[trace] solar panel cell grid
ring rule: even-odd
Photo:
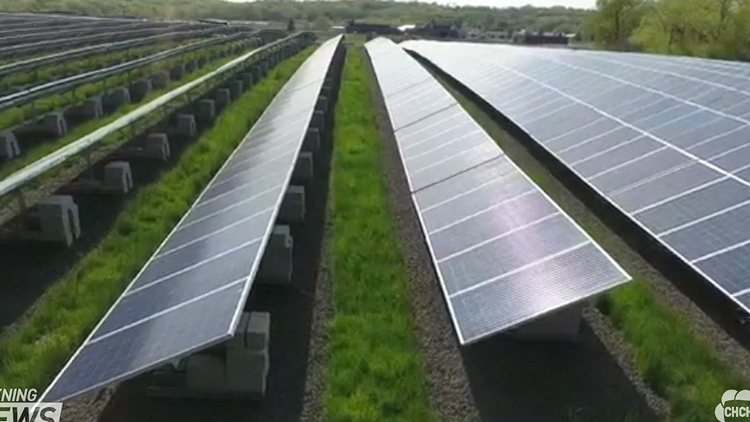
[[[517,124],[597,190],[703,274],[723,292],[747,309],[750,277],[740,278],[738,268],[747,268],[743,258],[732,252],[750,242],[750,231],[744,229],[750,211],[744,206],[750,186],[750,131],[750,68],[747,64],[647,55],[442,43],[408,40],[403,46],[420,54],[464,84]],[[538,102],[521,99],[511,103],[500,94],[516,95],[525,91],[538,96],[547,91],[557,98],[569,100],[597,115],[597,121],[611,121],[624,128],[613,132],[609,124],[592,123],[588,116],[567,115],[567,119],[529,119],[538,107]],[[473,81],[474,75],[456,64],[468,61],[477,63],[477,67],[495,75],[495,84],[485,79],[480,84]],[[725,269],[707,264],[709,260],[722,260]],[[570,131],[570,125],[590,128]],[[553,112],[561,115],[565,109]]]
[[[388,40],[366,43],[384,98],[415,205],[460,341],[464,343],[476,341],[626,282],[630,278],[505,156],[495,143],[442,86],[433,78],[411,57],[393,52],[400,49]],[[532,98],[539,110],[548,111],[575,104],[570,100],[557,101],[554,95],[541,90]],[[570,261],[567,255],[586,247],[583,261],[600,263],[591,272]],[[586,281],[566,280],[567,274],[580,275]],[[556,294],[549,300],[536,300],[532,296]],[[470,70],[475,76],[483,73],[475,68]],[[519,114],[531,115],[521,107]],[[550,119],[565,119],[550,114]],[[539,125],[543,131],[549,125]],[[543,268],[541,276],[536,268]]]
[[[308,58],[277,96],[229,159],[93,332],[53,382],[43,400],[56,401],[80,394],[134,375],[230,338],[251,286],[282,199],[327,71],[340,40],[340,36],[326,42]]]

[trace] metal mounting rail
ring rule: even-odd
[[[45,173],[84,151],[107,137],[143,118],[171,101],[210,80],[229,72],[246,62],[247,60],[294,39],[308,36],[309,32],[299,32],[270,43],[243,55],[207,74],[167,93],[123,116],[111,123],[96,130],[15,172],[0,182],[0,196],[4,196],[18,189],[30,181]]]
[[[103,21],[99,21],[85,22],[75,22],[69,25],[59,26],[30,26],[8,29],[4,25],[0,25],[0,37],[4,38],[25,36],[34,34],[51,33],[66,31],[77,31],[96,30],[103,27],[107,27],[113,25],[123,25],[129,23],[131,24],[135,22]],[[158,22],[140,22],[144,24],[150,23],[150,27],[162,27],[169,26]]]
[[[123,50],[130,48],[145,46],[155,41],[166,40],[172,40],[179,41],[184,39],[206,37],[218,33],[223,32],[224,28],[213,27],[205,30],[182,32],[173,32],[136,39],[90,46],[61,52],[14,62],[0,66],[0,78],[15,73],[36,69],[40,66],[55,64],[99,53]]]
[[[0,112],[29,103],[39,98],[58,93],[67,91],[82,85],[97,82],[110,76],[122,73],[132,69],[153,63],[181,54],[249,37],[255,33],[242,33],[229,36],[201,41],[178,47],[124,63],[98,70],[90,71],[39,85],[0,98]]]
[[[17,55],[20,53],[31,53],[49,51],[61,47],[67,48],[89,44],[102,41],[108,41],[113,42],[137,37],[141,37],[163,33],[169,31],[178,31],[182,30],[187,31],[194,29],[198,25],[192,24],[185,24],[172,27],[164,27],[145,29],[141,29],[109,33],[77,37],[67,38],[30,43],[4,47],[0,48],[0,59],[6,59]]]
[[[89,24],[80,28],[58,28],[46,29],[31,33],[6,35],[7,33],[0,34],[0,47],[11,46],[58,39],[63,38],[69,38],[82,36],[99,35],[103,33],[115,31],[119,32],[123,31],[147,29],[159,29],[165,27],[161,25],[145,22],[126,23],[116,22],[101,22],[103,23]]]

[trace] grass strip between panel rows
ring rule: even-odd
[[[80,59],[42,66],[32,70],[15,73],[5,77],[2,81],[4,85],[24,85],[35,84],[69,76],[126,62],[133,59],[142,57],[195,42],[195,40],[186,40],[181,42],[163,41],[143,46],[130,48],[114,52],[105,52]]]
[[[324,420],[328,422],[385,421],[428,421],[437,420],[430,408],[427,383],[413,331],[414,321],[411,313],[407,275],[389,210],[380,159],[379,137],[363,51],[359,49],[350,49],[344,69],[340,97],[336,107],[334,135],[335,142],[332,167],[331,196],[329,211],[332,224],[331,257],[334,315],[328,329],[328,359],[325,379]]]
[[[27,151],[18,158],[8,162],[0,168],[0,180],[55,151],[106,125],[111,123],[157,98],[173,90],[205,75],[231,61],[252,50],[250,48],[237,55],[233,55],[209,62],[201,68],[186,74],[178,80],[170,81],[165,88],[156,89],[147,95],[140,101],[126,104],[119,108],[114,113],[106,115],[101,118],[87,121],[80,125],[75,127],[62,137],[39,145]]]
[[[714,411],[724,391],[731,389],[740,390],[747,387],[743,382],[718,356],[715,345],[697,337],[692,333],[688,322],[683,320],[677,311],[658,299],[658,295],[651,287],[646,275],[635,268],[627,268],[634,280],[602,296],[597,302],[597,307],[623,335],[634,355],[635,366],[650,388],[669,403],[671,422],[715,422]],[[511,136],[498,127],[496,122],[479,107],[453,88],[446,85],[467,111],[485,127],[507,152]],[[607,248],[609,234],[599,229],[590,217],[575,215],[576,222],[595,240]],[[527,170],[530,177],[555,200],[558,193],[546,174]]]
[[[131,82],[141,78],[147,77],[159,71],[166,71],[177,65],[204,58],[215,52],[228,51],[247,40],[240,40],[186,52],[149,64],[140,66],[129,71],[109,76],[99,81],[86,84],[59,94],[53,94],[35,100],[31,103],[16,107],[0,112],[0,129],[7,129],[14,125],[19,124],[34,117],[39,117],[41,114],[78,103],[97,94],[103,93],[110,88],[127,85]]]
[[[742,390],[747,387],[741,378],[737,375],[719,359],[714,346],[692,335],[687,322],[681,319],[679,315],[667,305],[658,301],[646,282],[636,274],[632,282],[603,296],[596,305],[624,335],[634,352],[636,366],[650,387],[669,402],[671,410],[671,422],[682,422],[715,421],[714,411],[724,392],[730,389]]]
[[[39,388],[45,385],[95,325],[128,284],[231,153],[288,79],[315,48],[311,47],[279,65],[222,113],[212,127],[184,152],[176,166],[164,172],[156,182],[139,190],[129,201],[121,215],[116,220],[110,233],[59,282],[47,290],[37,302],[34,310],[26,321],[0,338],[0,386],[19,388]]]

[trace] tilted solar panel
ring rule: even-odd
[[[391,41],[376,39],[366,44],[381,89],[418,214],[460,343],[467,344],[518,325],[582,300],[628,281],[630,277],[520,170],[429,72]]]
[[[327,71],[341,40],[340,36],[327,41],[313,53],[290,79],[196,201],[45,392],[43,401],[61,401],[147,371],[168,362],[229,339],[234,333],[287,187]]]
[[[426,42],[405,42],[404,47],[423,56],[472,90],[514,122],[582,179],[745,310],[750,311],[750,194],[750,65],[743,63],[651,55]]]

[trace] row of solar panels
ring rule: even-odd
[[[237,148],[183,217],[45,392],[43,401],[61,401],[147,371],[166,363],[227,340],[233,335],[259,266],[292,174],[320,92],[342,37],[338,36],[325,42],[300,67],[277,95]]]
[[[414,202],[459,340],[463,345],[511,328],[585,299],[628,281],[630,277],[567,215],[508,158],[492,139],[469,115],[429,72],[391,40],[378,38],[366,44],[394,132]]]
[[[622,212],[743,308],[750,311],[750,111],[750,64],[637,54],[522,48],[409,40],[403,47],[421,55],[474,92],[529,134],[533,139]]]

